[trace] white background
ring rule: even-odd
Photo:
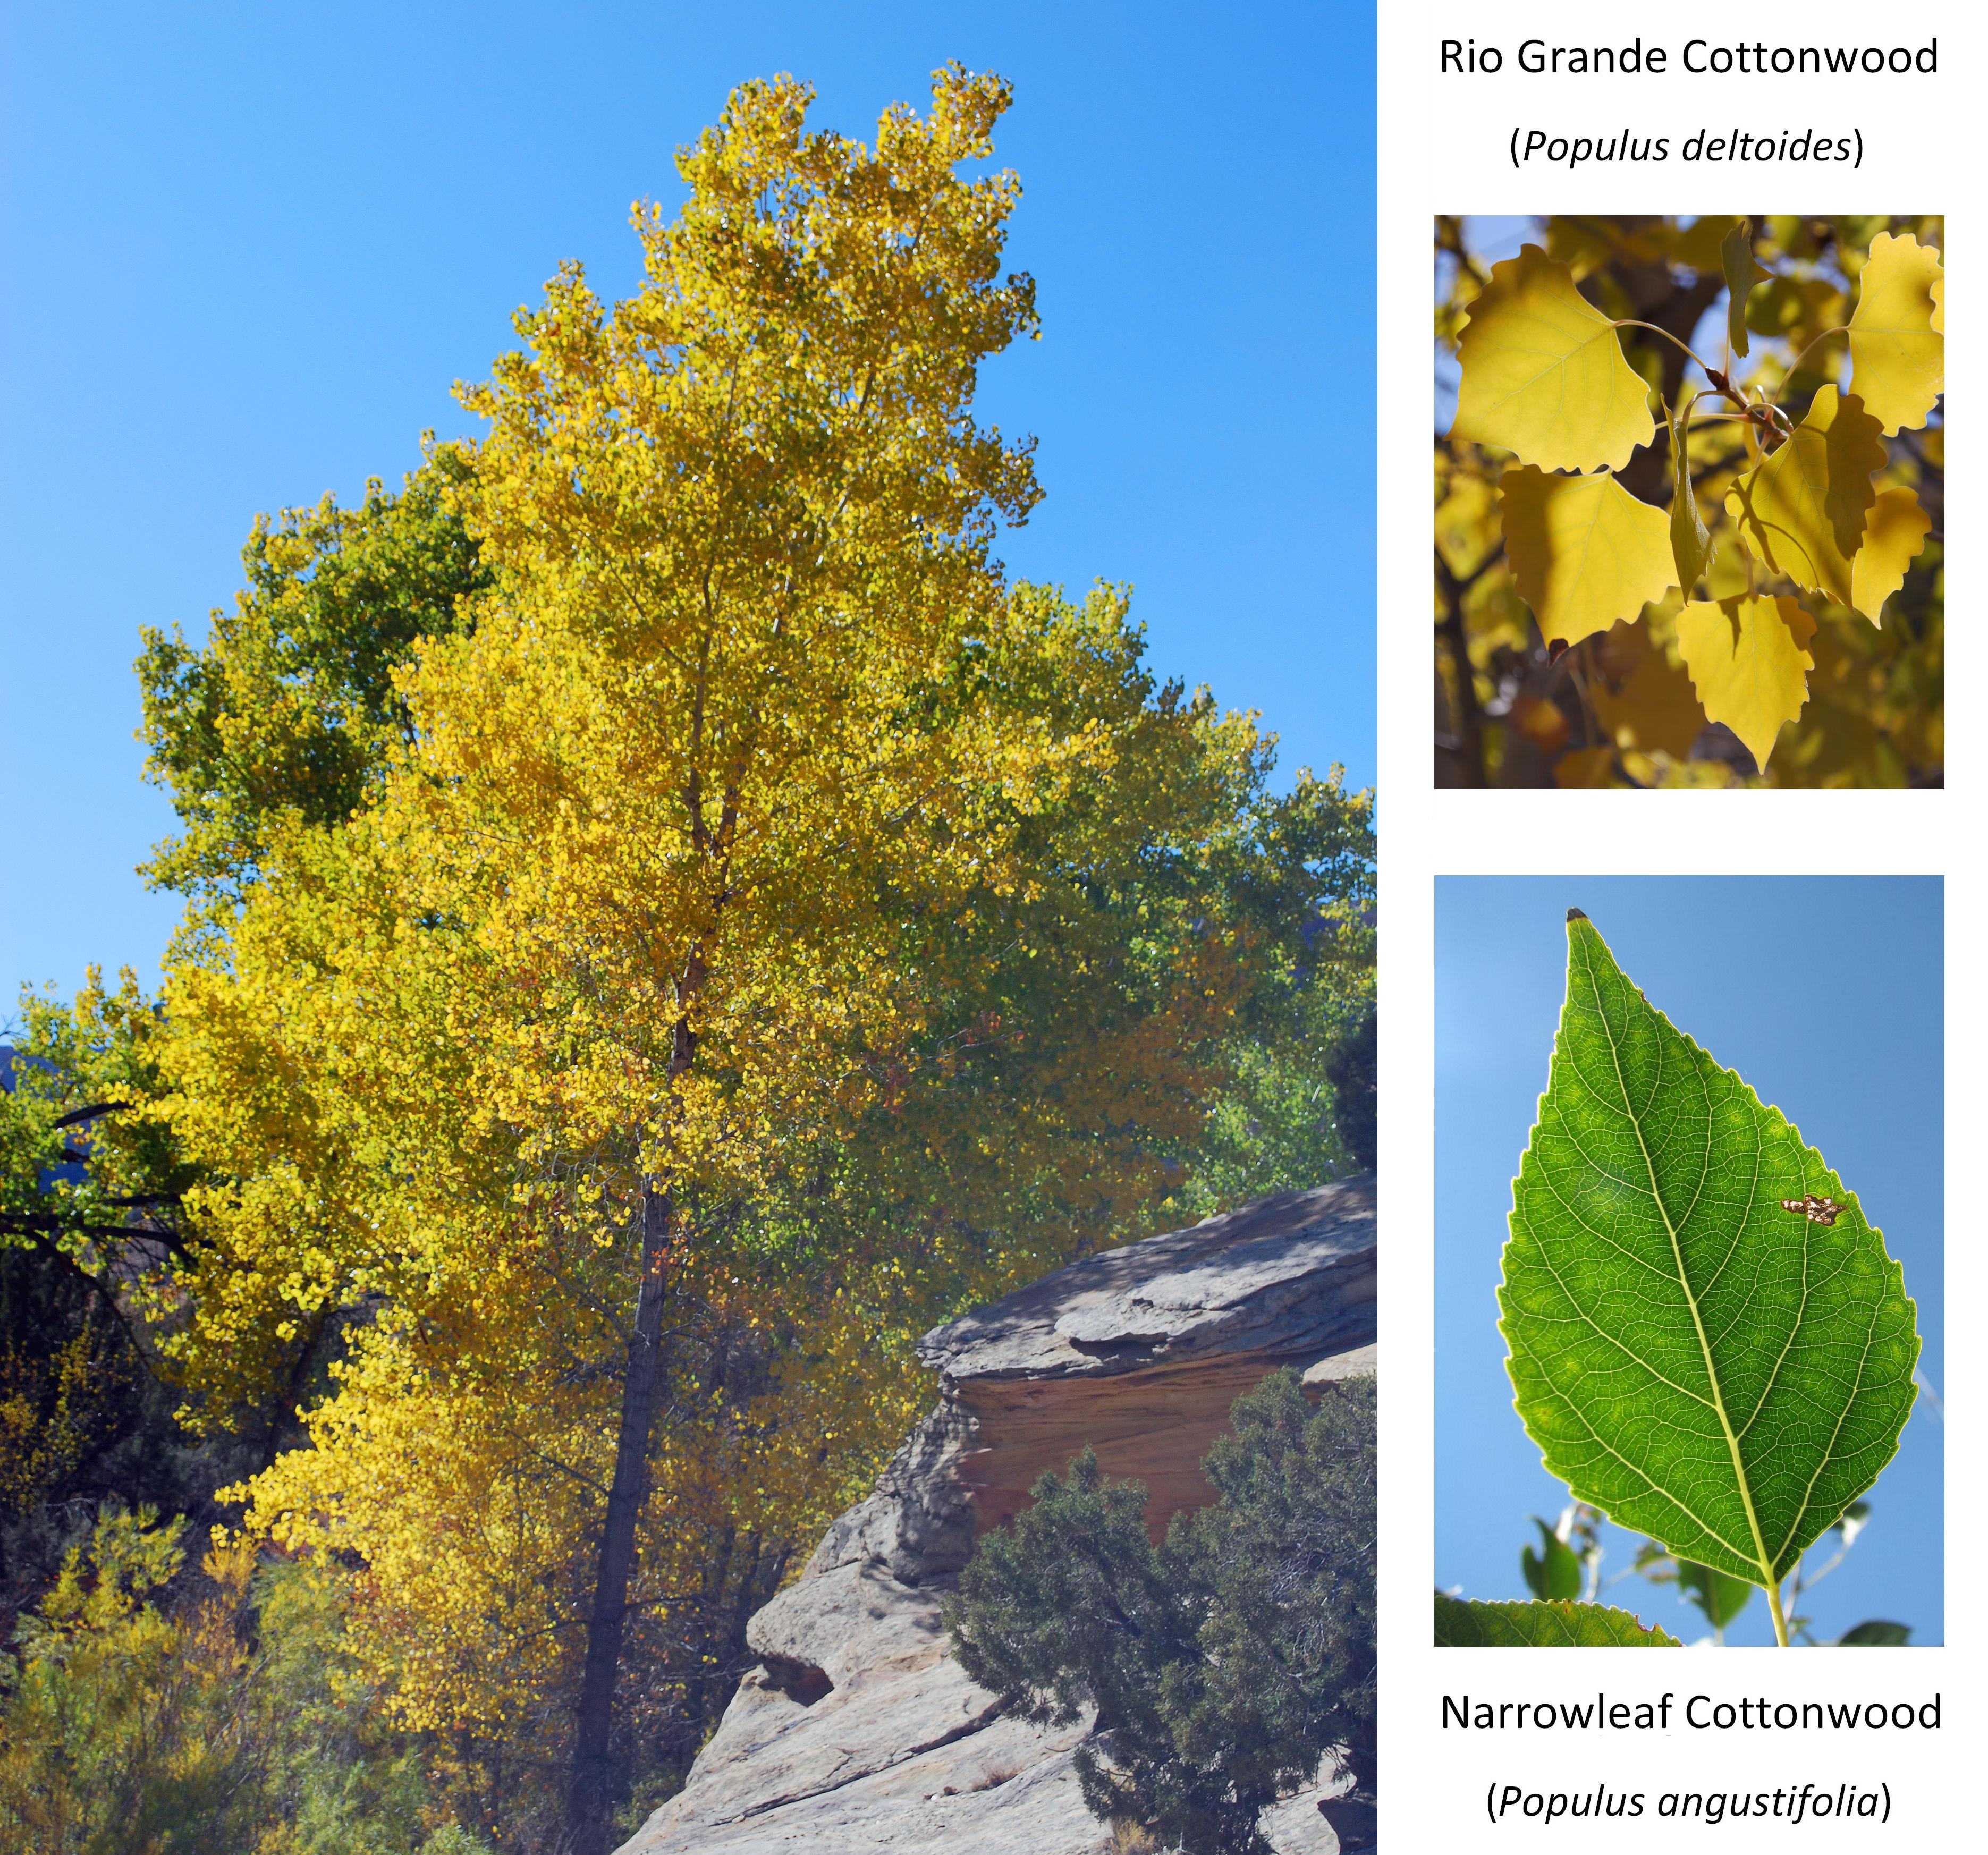
[[[1605,1837],[1610,1847],[1988,1847],[1980,1796],[1987,1739],[1981,1580],[1968,1571],[1983,1541],[1980,1355],[1952,1348],[1947,1399],[1948,1645],[1834,1655],[1763,1650],[1557,1652],[1436,1650],[1432,1645],[1432,877],[1442,873],[1938,873],[1946,877],[1949,1332],[1969,1333],[1983,1306],[1981,1215],[1951,1216],[1979,1130],[1984,993],[1981,976],[1983,753],[1966,702],[1980,665],[1976,429],[1976,197],[1988,166],[1988,76],[1980,35],[1959,7],[1817,4],[1608,9],[1592,5],[1382,6],[1379,26],[1379,683],[1383,899],[1381,1163],[1388,1234],[1381,1319],[1386,1367],[1381,1421],[1381,1754],[1388,1852],[1558,1847]],[[1948,789],[1936,792],[1433,792],[1432,663],[1424,551],[1429,546],[1430,218],[1436,211],[1486,215],[1559,212],[1885,212],[1947,215],[1950,386],[1963,410],[1948,445],[1949,674]],[[1939,1732],[1484,1732],[1441,1729],[1443,1692],[1513,1701],[1591,1698],[1601,1688],[1613,1699],[1763,1695],[1773,1700],[1943,1698]],[[1657,1820],[1655,1796],[1672,1789],[1757,1790],[1810,1782],[1891,1786],[1891,1823],[1696,1825]],[[1687,76],[1679,55],[1685,42],[1919,46],[1938,35],[1939,74],[1821,78]],[[1735,124],[1761,134],[1808,127],[1864,136],[1861,169],[1765,163],[1685,165],[1676,151],[1696,129],[1725,134]],[[1652,1799],[1639,1821],[1487,1822],[1485,1792],[1495,1779],[1550,1790],[1644,1790]],[[1515,124],[1566,134],[1668,136],[1672,157],[1662,165],[1513,167],[1507,147]],[[1672,53],[1662,76],[1532,76],[1516,69],[1520,42],[1620,46],[1638,36]],[[1506,59],[1497,76],[1439,74],[1443,37],[1498,44]]]

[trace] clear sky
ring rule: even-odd
[[[1283,738],[1283,770],[1342,760],[1357,784],[1374,771],[1372,11],[1351,5],[768,4],[417,4],[5,3],[0,58],[0,730],[8,766],[0,823],[0,989],[25,979],[72,988],[90,960],[151,973],[178,911],[132,873],[173,821],[162,795],[140,784],[134,657],[139,626],[182,623],[195,637],[239,583],[238,552],[253,515],[411,468],[422,430],[472,431],[448,394],[513,343],[508,318],[569,255],[617,296],[638,277],[630,201],[681,197],[671,160],[746,78],[791,70],[820,91],[814,122],[868,138],[889,102],[926,100],[930,69],[949,58],[1010,77],[1018,93],[997,149],[1025,184],[1009,257],[1037,277],[1045,336],[989,367],[982,404],[1004,429],[1035,432],[1046,502],[1003,549],[1013,571],[1081,590],[1097,577],[1132,581],[1156,668],[1263,713]]]
[[[1783,1112],[1844,1181],[1882,1234],[1918,1305],[1925,1378],[1943,1390],[1943,887],[1938,878],[1439,878],[1436,924],[1436,1583],[1482,1600],[1525,1597],[1519,1553],[1537,1535],[1528,1516],[1556,1520],[1569,1495],[1543,1468],[1514,1411],[1494,1301],[1515,1174],[1543,1090],[1564,989],[1566,909],[1581,907],[1652,1003]],[[1868,1617],[1909,1623],[1919,1644],[1943,1640],[1943,1426],[1923,1390],[1895,1459],[1875,1486],[1871,1522],[1845,1561],[1804,1603],[1824,1640]],[[1608,1597],[1692,1640],[1706,1626],[1670,1592],[1631,1576]],[[1729,1643],[1772,1641],[1767,1606],[1756,1596],[1727,1633]],[[1638,1539],[1610,1529],[1604,1579],[1628,1568]]]

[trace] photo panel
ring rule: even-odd
[[[1443,878],[1436,884],[1435,1534],[1439,1642],[1633,1640],[1651,1631],[1689,1644],[1940,1644],[1944,1641],[1943,893],[1939,878],[1567,877]]]

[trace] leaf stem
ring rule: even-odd
[[[1779,1580],[1767,1586],[1767,1593],[1770,1603],[1777,1646],[1785,1647],[1790,1646],[1788,1629],[1781,1598]]]
[[[1834,335],[1848,333],[1848,325],[1824,330],[1802,350],[1784,374],[1780,393],[1776,395],[1776,402],[1785,394],[1810,353]]]
[[[1668,330],[1657,325],[1631,319],[1615,322],[1613,326],[1618,328],[1631,326],[1644,329],[1658,334],[1671,342],[1693,361],[1709,377],[1714,371],[1688,344]]]

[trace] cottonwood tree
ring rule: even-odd
[[[251,1394],[309,1322],[355,1313],[311,1439],[245,1488],[253,1526],[366,1566],[352,1627],[407,1723],[511,1747],[543,1734],[547,1695],[575,1695],[564,1816],[574,1848],[604,1847],[617,1798],[617,1690],[630,1631],[689,1607],[722,1541],[742,1606],[898,1435],[920,1397],[908,1341],[932,1317],[1090,1245],[1133,1233],[1185,1180],[1251,999],[1289,976],[1328,892],[1345,942],[1365,947],[1365,807],[1316,780],[1271,800],[1267,745],[1249,721],[1151,681],[1122,598],[1010,586],[991,547],[1037,497],[1028,448],[973,420],[978,364],[1036,326],[1030,282],[999,269],[1014,177],[959,174],[987,154],[1006,86],[948,67],[925,118],[893,108],[871,147],[806,128],[803,86],[749,84],[681,164],[691,196],[677,218],[643,209],[644,286],[610,308],[570,265],[518,323],[527,346],[463,397],[489,424],[445,489],[466,544],[369,729],[377,752],[326,802],[215,810],[215,833],[187,868],[211,887],[168,973],[170,1123],[206,1178],[188,1198],[201,1240],[181,1281],[192,1309],[175,1354],[188,1385],[218,1403]]]

